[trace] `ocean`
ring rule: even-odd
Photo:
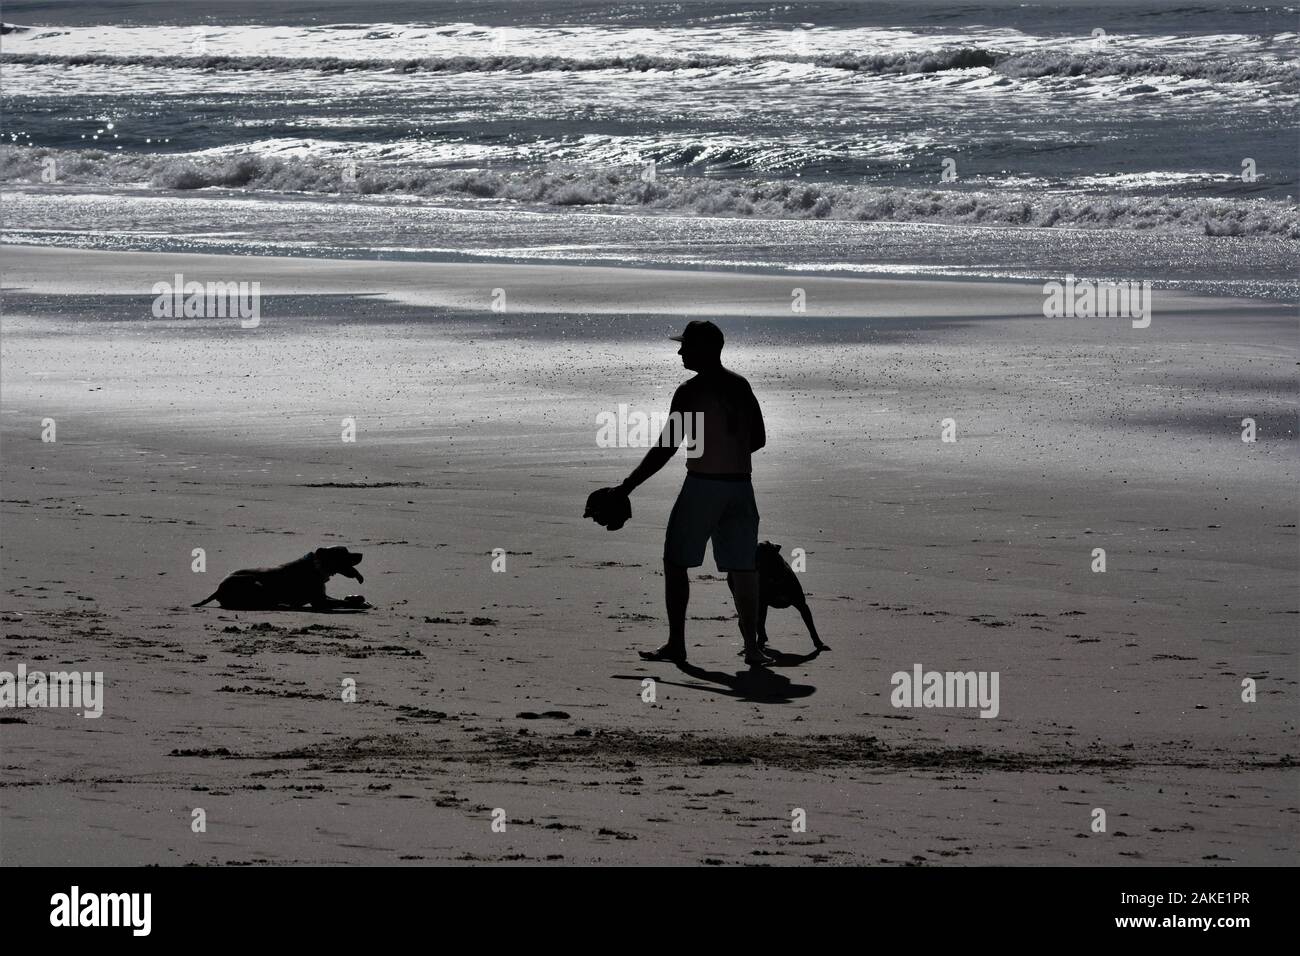
[[[1300,291],[1300,216],[1295,203],[1300,150],[1300,16],[1287,4],[1153,2],[997,3],[491,2],[48,2],[7,2],[0,55],[5,242],[83,247],[345,257],[494,260],[849,274],[1047,280],[1069,274],[1295,302]]]

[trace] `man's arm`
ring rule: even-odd
[[[678,446],[684,438],[681,428],[676,427],[678,422],[685,420],[680,413],[680,389],[673,395],[669,418],[656,444],[652,446],[638,465],[618,488],[626,494],[630,494],[634,489],[654,475],[673,458]]]
[[[752,404],[752,415],[753,427],[751,433],[751,453],[765,447],[766,441],[765,425],[758,402],[751,389],[750,394],[750,400]]]
[[[656,445],[649,450],[641,462],[618,488],[628,495],[637,487],[656,473],[673,457],[676,451],[676,445]]]

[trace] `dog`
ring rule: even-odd
[[[191,606],[200,607],[216,600],[222,608],[234,610],[264,610],[310,606],[316,610],[370,607],[361,595],[351,595],[342,599],[332,598],[326,594],[325,585],[333,575],[338,574],[363,582],[364,578],[356,568],[363,558],[363,554],[352,552],[343,546],[319,548],[294,561],[276,567],[237,570],[224,579],[213,594]]]
[[[765,541],[757,545],[756,564],[759,580],[759,608],[757,622],[757,638],[760,646],[765,646],[768,640],[765,625],[768,608],[781,609],[795,606],[807,627],[817,652],[831,649],[822,642],[815,627],[804,593],[795,573],[782,556],[780,545]]]

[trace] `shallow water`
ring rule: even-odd
[[[1300,241],[1270,237],[1181,236],[1128,230],[1063,229],[684,216],[672,214],[565,212],[489,203],[451,207],[367,197],[252,196],[234,191],[207,190],[180,195],[141,191],[130,193],[13,191],[4,198],[11,225],[2,234],[5,241],[91,248],[381,259],[522,261],[835,274],[1049,280],[1065,275],[1118,280],[1150,280],[1158,286],[1222,295],[1295,300],[1300,292],[1296,271]]]
[[[375,4],[314,2],[151,5],[28,2],[7,5],[5,16],[24,27],[3,37],[5,149],[0,156],[9,241],[281,254],[458,257],[1014,278],[1084,275],[1154,280],[1207,291],[1295,299],[1300,233],[1296,204],[1300,39],[1295,6],[1229,3],[1211,9],[1168,2],[948,5],[929,2],[761,5],[727,2],[656,4],[385,3],[378,24]]]

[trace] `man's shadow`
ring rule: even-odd
[[[672,681],[655,678],[658,683],[692,689],[719,692],[744,702],[763,703],[791,703],[795,700],[808,697],[817,692],[814,685],[794,684],[788,677],[774,672],[767,667],[751,667],[732,673],[702,668],[685,661],[673,665],[684,674],[695,679],[695,682]],[[782,666],[810,658],[816,654],[805,657],[797,655],[781,655],[775,663]],[[639,676],[625,677],[619,674],[619,679],[642,680]]]

